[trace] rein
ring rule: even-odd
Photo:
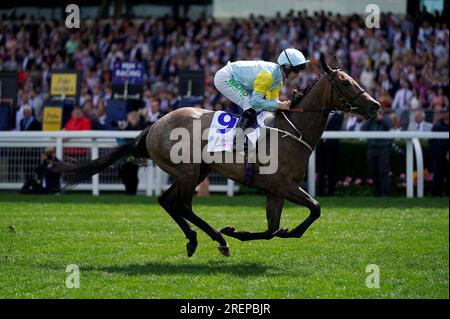
[[[327,112],[327,111],[323,109],[319,110],[312,110],[314,109],[309,110],[302,108],[297,108],[295,109],[291,109],[283,110],[283,112],[294,113],[316,112],[318,113]]]

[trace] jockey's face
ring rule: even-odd
[[[287,79],[292,81],[293,80],[299,75],[299,72],[296,72],[292,71],[288,73],[287,78]]]

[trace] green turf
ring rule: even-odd
[[[3,193],[0,197],[0,298],[288,298],[449,298],[449,217],[448,198],[436,199],[427,198],[423,199],[325,198],[319,200],[322,206],[322,217],[299,239],[273,239],[269,241],[242,242],[227,237],[232,256],[227,258],[219,254],[214,242],[198,230],[199,245],[194,257],[188,258],[185,252],[185,239],[178,227],[156,203],[156,199],[142,196],[132,197],[109,194],[94,198],[89,195],[75,194],[60,196],[25,196]],[[195,199],[194,210],[216,228],[232,225],[241,230],[261,231],[265,229],[265,198],[258,196],[239,196],[232,198],[216,195],[209,198]],[[282,227],[293,228],[308,215],[306,209],[288,203],[283,211]],[[66,289],[66,267],[69,263],[80,266],[80,289]],[[365,286],[367,264],[377,264],[380,270],[380,289],[370,289]],[[8,230],[9,223],[15,224],[17,233],[15,240]],[[13,246],[9,254],[7,250],[12,241]]]

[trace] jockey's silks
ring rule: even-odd
[[[278,98],[282,85],[283,76],[282,75],[281,68],[278,64],[259,60],[260,61],[244,61],[228,62],[234,80],[241,84],[245,90],[251,94],[250,105],[257,110],[275,110],[277,107]]]

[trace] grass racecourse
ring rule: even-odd
[[[269,241],[242,242],[227,237],[232,256],[227,258],[218,253],[215,242],[198,230],[199,245],[194,257],[188,258],[185,251],[186,240],[177,225],[158,205],[155,198],[107,194],[95,198],[87,194],[74,194],[59,196],[18,195],[10,193],[0,193],[0,298],[449,298],[449,213],[448,198],[407,199],[403,198],[319,198],[322,208],[322,217],[299,239],[273,239]],[[219,229],[227,225],[233,225],[239,230],[263,231],[266,227],[265,198],[261,196],[240,196],[229,198],[217,194],[207,198],[195,198],[194,210],[214,227]],[[307,209],[286,203],[282,218],[282,227],[294,228],[307,216]],[[80,269],[80,288],[66,288],[66,266],[75,263]],[[366,269],[371,263],[379,267],[379,288],[367,288],[366,277],[375,274],[372,268]],[[16,235],[8,231],[8,224],[15,224]]]

